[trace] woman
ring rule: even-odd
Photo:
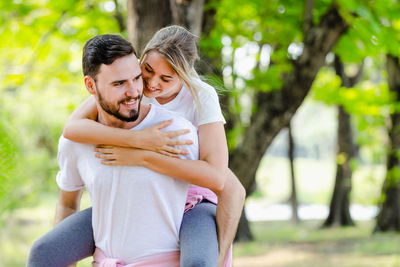
[[[198,56],[194,35],[180,26],[170,26],[158,31],[146,46],[140,60],[144,85],[144,94],[143,101],[164,107],[179,113],[190,121],[198,128],[200,160],[192,161],[177,159],[178,155],[186,152],[172,146],[185,144],[172,138],[186,131],[166,132],[160,130],[171,123],[170,121],[139,131],[131,131],[107,127],[94,121],[97,117],[94,99],[88,98],[69,118],[64,130],[64,136],[74,141],[93,144],[104,144],[117,146],[103,146],[96,148],[96,156],[103,159],[102,163],[108,165],[140,165],[198,186],[189,186],[187,204],[180,231],[181,259],[181,266],[222,266],[229,246],[232,241],[244,202],[244,190],[234,175],[228,168],[228,153],[223,125],[225,121],[222,115],[216,92],[211,86],[201,81],[194,68],[194,63]],[[90,212],[84,211],[75,216],[79,219],[69,221],[65,229],[77,224],[88,224]],[[79,236],[79,243],[87,244],[94,241],[87,237]],[[228,256],[224,266],[230,265]],[[220,205],[216,208],[217,200],[217,193]],[[218,228],[218,236],[215,229]]]

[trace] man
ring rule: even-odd
[[[60,169],[57,180],[60,189],[60,198],[56,213],[56,223],[62,220],[76,210],[84,186],[89,191],[92,203],[92,222],[96,251],[94,255],[95,264],[111,261],[127,264],[137,263],[146,264],[158,262],[164,266],[179,266],[179,231],[184,209],[187,191],[187,184],[178,180],[152,171],[142,167],[102,165],[94,155],[94,146],[72,142],[61,136],[59,144],[59,153],[58,158]],[[198,159],[198,142],[195,128],[187,121],[166,110],[141,103],[143,85],[141,72],[135,52],[129,42],[116,35],[102,35],[90,39],[84,47],[83,64],[86,88],[97,100],[98,122],[108,126],[129,129],[142,129],[174,117],[173,123],[165,130],[184,129],[192,129],[184,138],[192,141],[194,145],[184,146],[188,152],[187,159]]]

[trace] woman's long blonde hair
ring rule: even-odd
[[[197,52],[196,41],[197,37],[193,34],[181,26],[173,25],[160,29],[147,44],[140,59],[140,64],[142,64],[148,52],[155,50],[164,56],[164,57],[177,74],[178,76],[184,83],[192,95],[196,105],[197,113],[198,115],[200,107],[198,92],[202,89],[201,81],[199,76],[194,67],[195,61],[199,58]]]

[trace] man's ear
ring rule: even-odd
[[[96,93],[95,87],[96,85],[94,79],[90,76],[86,75],[84,78],[85,85],[87,89],[90,94],[95,95]]]

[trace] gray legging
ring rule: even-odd
[[[34,242],[28,258],[27,267],[63,267],[92,255],[95,248],[91,221],[92,209],[89,208],[68,217],[61,222],[50,231]],[[218,250],[218,243],[215,219],[216,209],[215,205],[207,201],[203,201],[184,214],[180,231],[181,262],[180,266],[185,267],[210,267],[217,266]]]

